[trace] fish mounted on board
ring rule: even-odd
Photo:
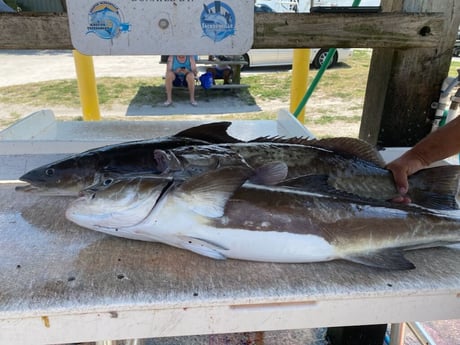
[[[354,199],[325,196],[285,187],[244,184],[254,171],[245,167],[226,167],[195,176],[179,183],[171,178],[143,176],[119,179],[106,188],[94,188],[72,202],[66,212],[66,218],[83,227],[117,236],[165,243],[216,259],[230,258],[243,260],[288,263],[320,262],[340,259],[378,268],[401,270],[414,268],[413,264],[404,257],[404,250],[441,246],[460,242],[460,218],[450,217],[416,207],[379,202],[367,203]]]

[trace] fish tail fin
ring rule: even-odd
[[[450,165],[446,165],[422,170],[409,177],[409,196],[414,204],[432,209],[441,210],[456,210],[460,209],[457,197],[459,192],[460,170],[460,166]]]

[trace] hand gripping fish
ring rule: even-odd
[[[117,236],[148,241],[157,241],[188,250],[215,259],[231,258],[244,260],[287,263],[303,263],[327,261],[341,259],[369,266],[390,269],[411,269],[415,266],[403,256],[405,250],[441,246],[460,242],[460,219],[405,205],[394,206],[384,202],[361,202],[354,199],[325,196],[306,192],[295,188],[244,184],[253,174],[253,170],[243,167],[226,167],[204,173],[181,182],[169,178],[155,177],[141,177],[121,178],[101,190],[93,189],[71,203],[65,215],[68,219],[83,227]]]
[[[353,197],[364,201],[368,200],[387,201],[398,195],[392,173],[383,167],[383,162],[378,152],[368,144],[360,140],[351,138],[333,138],[325,140],[309,140],[305,141],[294,139],[296,143],[289,143],[288,139],[283,142],[253,142],[216,145],[228,148],[242,156],[250,167],[257,169],[268,161],[284,162],[288,170],[287,180],[280,183],[281,184],[303,189],[307,191],[332,195]],[[446,165],[422,170],[409,177],[409,196],[414,204],[431,209],[442,210],[456,210],[460,209],[457,197],[459,192],[460,172],[460,166]]]

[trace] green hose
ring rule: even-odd
[[[313,92],[317,86],[321,78],[328,66],[337,49],[335,48],[330,48],[326,57],[319,70],[306,92],[293,114],[297,118],[300,114],[301,111],[304,107],[308,101]],[[354,0],[352,6],[353,7],[358,7],[361,1],[362,0]]]

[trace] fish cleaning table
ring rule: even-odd
[[[27,345],[157,337],[266,330],[292,329],[450,319],[460,319],[460,251],[446,248],[413,251],[406,255],[418,268],[410,271],[383,271],[340,261],[314,264],[278,264],[249,262],[233,260],[217,261],[162,244],[141,242],[112,237],[76,226],[65,219],[64,212],[70,198],[41,196],[15,192],[16,180],[23,172],[61,156],[68,151],[77,152],[118,138],[103,139],[105,133],[114,133],[118,123],[80,123],[67,124],[79,128],[97,125],[99,139],[90,138],[76,143],[72,138],[55,140],[53,154],[51,142],[46,137],[32,140],[0,139],[1,185],[0,190],[0,343]],[[288,135],[296,129],[279,121],[235,121],[229,133],[248,139],[262,135]],[[145,137],[169,135],[198,123],[194,122],[152,122],[142,124]],[[124,136],[125,140],[138,129],[135,122],[124,124],[132,130]]]

